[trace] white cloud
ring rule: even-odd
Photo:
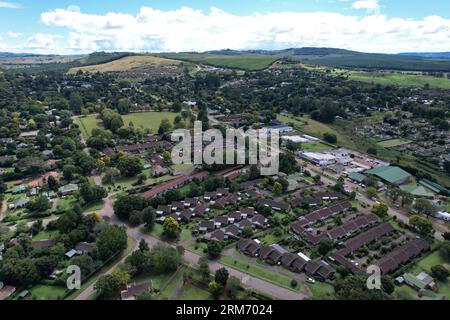
[[[64,50],[58,43],[58,39],[64,38],[62,36],[49,34],[37,33],[28,38],[24,44],[15,48],[17,50],[30,52],[43,53],[51,53],[60,52]]]
[[[0,1],[0,8],[15,9],[21,9],[22,7],[22,5],[18,3],[8,2],[4,1]]]
[[[75,10],[56,9],[41,14],[41,22],[46,25],[64,28],[68,30],[67,36],[63,39],[51,36],[39,34],[28,40],[23,47],[44,49],[47,45],[48,50],[62,50],[66,52],[105,50],[144,51],[202,51],[228,48],[237,49],[279,49],[291,47],[318,46],[323,47],[336,47],[369,52],[432,51],[450,50],[450,20],[437,16],[433,16],[417,19],[389,18],[385,15],[377,14],[368,14],[361,17],[328,12],[277,12],[259,13],[243,16],[234,15],[213,7],[207,12],[185,7],[169,11],[163,11],[143,6],[137,15],[112,12],[101,15],[88,14]]]
[[[23,34],[19,32],[8,31],[10,32],[5,32],[4,35],[10,38],[17,38],[21,36]]]
[[[355,1],[352,6],[353,9],[361,9],[374,10],[379,9],[380,6],[379,5],[378,0],[363,0],[359,1]]]
[[[69,5],[67,9],[69,11],[77,12],[81,12],[81,10],[79,6],[77,5]]]

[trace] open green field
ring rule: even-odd
[[[101,127],[101,121],[99,118],[98,120],[96,116],[87,116],[85,117],[78,117],[77,116],[76,121],[81,131],[84,138],[86,139],[90,137],[92,133],[92,129]]]
[[[411,143],[411,141],[410,140],[402,139],[390,139],[392,140],[387,140],[378,142],[377,145],[378,145],[385,148],[390,148],[399,146]]]
[[[211,299],[211,295],[209,292],[191,284],[187,284],[183,286],[183,290],[179,296],[175,299],[179,300],[209,300]]]
[[[122,116],[123,122],[127,127],[131,121],[135,128],[140,127],[144,129],[149,129],[155,133],[157,132],[161,122],[164,119],[168,119],[172,124],[174,119],[179,113],[167,112],[140,112],[138,113],[133,113]],[[93,115],[92,116],[80,117],[77,118],[77,123],[79,126],[84,138],[91,137],[92,129],[97,128],[102,126],[101,120],[96,118],[98,117]]]
[[[50,240],[55,238],[59,233],[59,231],[58,230],[46,231],[48,230],[44,230],[40,232],[37,235],[33,236],[32,241],[36,241],[45,240],[49,239]]]
[[[317,152],[329,151],[333,149],[331,146],[325,144],[320,142],[315,142],[317,143],[306,143],[301,146],[302,151]]]
[[[164,54],[165,57],[175,59],[185,60],[198,63],[220,67],[241,69],[248,70],[262,70],[268,68],[272,64],[280,58],[276,56],[253,54],[225,55],[215,54],[206,54],[184,53],[177,54],[177,53],[169,54]]]
[[[444,77],[442,78],[431,76],[419,74],[420,73],[415,74],[395,72],[366,72],[348,71],[350,81],[351,80],[374,83],[378,84],[395,86],[406,87],[423,87],[428,84],[430,87],[444,89],[450,89],[450,79]]]
[[[66,290],[67,289],[61,286],[46,285],[42,284],[43,285],[37,285],[31,288],[30,291],[30,295],[33,299],[42,300],[58,300],[65,292]]]
[[[267,281],[284,288],[294,291],[298,291],[300,288],[299,284],[294,288],[291,287],[291,279],[283,275],[274,272],[262,266],[258,266],[255,264],[247,263],[237,260],[232,257],[228,256],[223,256],[220,260],[221,263],[232,268],[243,272],[261,279]]]
[[[301,67],[311,71],[330,72],[334,75],[341,76],[346,76],[351,80],[384,85],[407,87],[423,87],[428,84],[431,88],[450,89],[450,79],[446,77],[439,77],[427,75],[417,72],[407,72],[385,71],[376,71],[370,72],[339,68],[333,68],[329,67],[300,64]]]

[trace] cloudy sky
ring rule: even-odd
[[[95,51],[147,51],[151,52],[170,51],[203,51],[229,48],[234,49],[276,49],[311,46],[318,47],[334,47],[369,52],[393,53],[411,51],[450,51],[450,1],[446,0],[239,0],[192,0],[188,1],[170,0],[77,0],[13,0],[0,2],[0,51],[74,54]]]

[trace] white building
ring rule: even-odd
[[[311,142],[311,141],[307,139],[297,135],[293,135],[295,136],[283,136],[281,137],[282,141],[290,141],[296,143],[307,143]]]
[[[446,221],[450,221],[450,213],[443,211],[441,211],[436,214],[436,218]]]
[[[336,158],[334,155],[326,153],[305,152],[301,152],[297,155],[302,158],[316,165],[323,166],[328,166],[336,163]]]

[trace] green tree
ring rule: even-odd
[[[416,200],[414,204],[414,209],[416,209],[419,214],[425,214],[431,216],[435,216],[438,210],[438,208],[432,204],[429,200],[420,198]]]
[[[171,128],[172,130],[172,125],[168,119],[163,119],[160,124],[158,131],[158,134],[164,134],[170,132]]]
[[[225,268],[219,268],[215,273],[215,282],[224,286],[225,286],[227,282],[229,277],[229,273],[227,269]]]
[[[205,257],[201,257],[198,262],[199,267],[198,269],[202,277],[203,281],[208,282],[210,278],[210,270],[208,261]]]
[[[96,239],[96,247],[99,258],[103,260],[107,260],[116,254],[124,250],[127,246],[127,236],[126,232],[124,228],[117,225],[107,225],[98,235]]]
[[[128,177],[132,177],[137,175],[141,173],[143,169],[143,166],[141,162],[140,158],[139,158],[135,156],[123,156],[119,159],[117,167],[123,176]]]
[[[431,266],[431,270],[433,277],[440,281],[446,281],[446,280],[449,276],[450,273],[449,272],[443,265],[437,265],[432,267]]]
[[[143,226],[147,229],[145,230],[149,230],[149,231],[153,229],[155,222],[155,210],[152,208],[151,207],[147,207],[142,210],[142,219],[145,225]]]
[[[163,234],[169,238],[173,239],[178,238],[179,235],[181,231],[181,229],[178,222],[173,218],[172,217],[168,217],[164,220],[163,227]]]
[[[318,245],[318,253],[324,256],[333,249],[333,245],[330,240],[324,239],[320,241]]]
[[[415,228],[423,235],[427,236],[431,236],[433,234],[434,230],[431,222],[427,220],[427,219],[420,216],[415,215],[411,215],[409,219],[409,223]]]
[[[325,141],[332,144],[336,144],[337,142],[337,136],[335,134],[331,133],[324,133],[323,136],[324,141]]]
[[[380,218],[384,218],[388,216],[388,212],[389,208],[387,204],[382,202],[378,202],[380,203],[376,203],[373,205],[372,212],[379,216]]]
[[[214,259],[218,258],[221,254],[222,249],[222,245],[217,241],[210,241],[207,246],[207,252],[210,259]]]
[[[278,196],[282,194],[282,186],[279,182],[275,182],[273,186],[273,190],[276,196],[277,194]]]
[[[118,216],[122,220],[129,220],[130,214],[134,211],[141,211],[147,207],[147,201],[143,197],[136,195],[120,195],[114,203],[113,206],[114,214]]]
[[[95,290],[97,291],[99,296],[104,299],[108,299],[116,297],[119,293],[120,288],[121,290],[121,285],[120,280],[116,277],[110,274],[102,276],[101,276],[94,286]]]
[[[75,113],[75,114],[79,114],[81,113],[81,109],[85,106],[84,105],[81,95],[77,92],[72,92],[70,95],[69,108],[70,106],[71,111]]]

